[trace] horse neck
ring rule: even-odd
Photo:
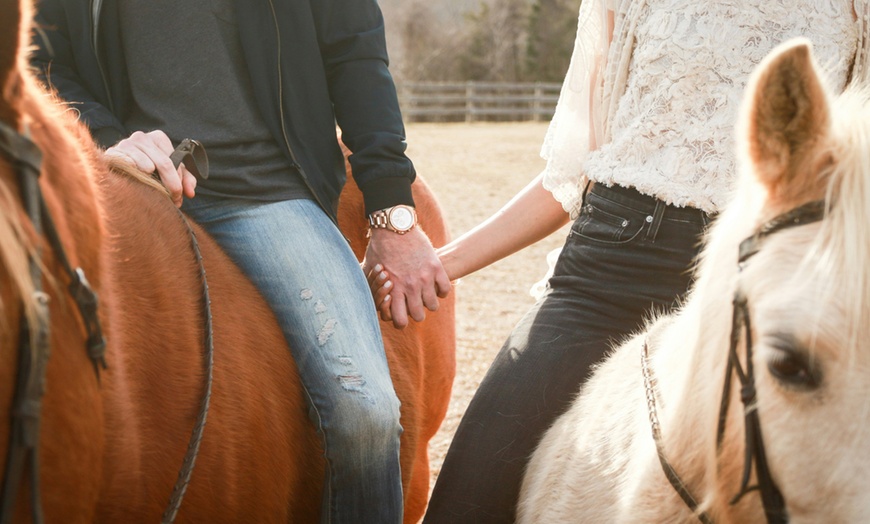
[[[3,206],[0,219],[18,231],[11,235],[2,235],[2,309],[0,342],[4,355],[0,372],[0,400],[8,409],[16,381],[20,317],[26,309],[22,304],[32,303],[33,290],[38,287],[48,296],[49,343],[50,351],[45,378],[46,389],[40,414],[41,432],[40,460],[42,470],[52,474],[41,476],[40,487],[48,521],[67,519],[72,508],[85,513],[96,504],[100,474],[100,458],[102,451],[102,410],[100,389],[84,344],[86,335],[74,303],[67,289],[69,277],[61,265],[57,252],[33,226],[23,207],[19,172],[4,160],[2,179]],[[24,135],[28,135],[43,153],[39,187],[65,253],[73,267],[82,267],[98,293],[102,284],[101,243],[102,229],[93,186],[94,168],[78,137],[71,119],[54,106],[30,76],[15,70],[19,78],[13,96],[5,92],[3,108],[13,108],[14,116],[10,122]],[[18,258],[18,269],[24,268],[26,282],[24,286],[10,278],[9,258]],[[38,254],[41,276],[31,281],[28,255]],[[10,417],[3,417],[0,427],[0,449],[6,450]],[[64,435],[62,441],[44,435]],[[17,249],[19,254],[10,256]]]

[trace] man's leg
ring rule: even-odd
[[[278,318],[297,364],[311,409],[311,417],[323,439],[328,466],[324,494],[322,522],[397,523],[401,521],[403,504],[399,459],[399,402],[392,386],[378,322],[367,283],[356,259],[344,237],[318,205],[310,200],[295,200],[273,203],[198,198],[185,203],[184,209],[210,233],[260,290]]]

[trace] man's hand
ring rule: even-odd
[[[384,229],[373,229],[363,265],[364,272],[370,277],[378,275],[384,270],[388,271],[391,284],[387,301],[378,303],[383,321],[392,320],[395,327],[404,328],[408,323],[409,317],[419,322],[425,318],[425,309],[436,312],[439,304],[438,299],[446,297],[450,292],[451,284],[428,238],[418,226],[403,235]],[[381,266],[382,270],[374,271],[375,266]]]
[[[170,156],[174,149],[170,139],[163,131],[157,130],[147,133],[138,131],[105,151],[105,155],[123,160],[133,165],[145,173],[157,173],[164,186],[169,191],[172,201],[180,208],[184,196],[191,198],[195,195],[196,179],[182,164],[177,170],[173,165]]]

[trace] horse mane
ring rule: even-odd
[[[837,274],[842,286],[829,286],[822,300],[828,300],[837,292],[843,304],[843,314],[848,315],[848,347],[850,359],[862,343],[860,331],[865,322],[862,318],[870,307],[870,281],[867,277],[867,269],[870,265],[870,179],[867,175],[870,171],[870,88],[855,85],[834,100],[833,107],[831,153],[834,161],[827,189],[826,200],[833,203],[805,260],[808,273],[805,278],[828,279]]]
[[[153,176],[139,169],[128,162],[115,158],[111,157],[107,159],[107,165],[110,170],[116,174],[127,177],[146,186],[156,190],[163,194],[170,199],[170,194],[160,181]]]
[[[847,330],[844,349],[846,358],[853,359],[862,344],[862,330],[870,303],[870,280],[866,275],[870,262],[870,180],[867,175],[870,171],[870,87],[852,86],[839,96],[831,97],[831,124],[830,135],[820,153],[830,158],[832,162],[824,175],[827,179],[823,196],[828,205],[826,215],[808,244],[789,246],[795,254],[803,253],[792,282],[796,284],[829,281],[817,303],[839,304],[839,314],[843,316]],[[811,327],[819,338],[825,308],[815,308],[816,320]]]
[[[32,296],[35,290],[29,271],[29,258],[35,251],[34,245],[27,234],[19,216],[16,212],[19,208],[19,201],[5,184],[0,184],[0,244],[3,248],[0,252],[0,264],[7,270],[13,295],[24,298]],[[31,326],[37,325],[38,317],[37,309],[31,300],[23,300],[25,316]],[[0,296],[0,311],[5,306]],[[11,326],[0,326],[7,330]]]

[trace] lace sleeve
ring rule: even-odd
[[[570,65],[561,89],[559,100],[541,149],[541,157],[547,161],[543,174],[543,185],[573,218],[578,216],[585,178],[581,167],[593,141],[594,126],[599,124],[592,106],[593,84],[597,83],[604,60],[607,45],[607,37],[605,33],[607,9],[617,0],[587,0],[581,3],[578,19],[578,29]]]
[[[858,42],[854,61],[852,77],[852,82],[864,86],[870,85],[870,56],[870,23],[870,1],[866,0],[854,0],[853,7],[857,19],[858,29]]]

